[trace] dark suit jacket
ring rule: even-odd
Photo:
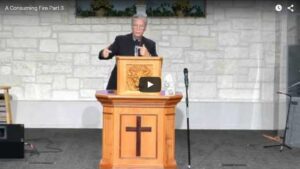
[[[129,34],[125,35],[121,35],[116,37],[114,42],[109,46],[109,50],[113,51],[111,52],[108,58],[103,58],[102,55],[102,49],[99,54],[99,59],[110,59],[117,55],[118,56],[134,56],[134,52],[135,42],[134,42],[132,34]],[[151,40],[144,37],[143,36],[141,42],[142,46],[144,44],[148,50],[152,57],[153,56],[157,56],[155,42]],[[116,90],[117,86],[117,65],[115,65],[115,66],[111,73],[108,84],[106,89],[109,90]]]

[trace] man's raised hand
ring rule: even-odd
[[[102,52],[102,57],[104,58],[108,58],[110,53],[112,53],[112,51],[107,48],[104,48]]]
[[[139,47],[140,51],[140,55],[143,57],[149,57],[150,55],[149,51],[148,50],[144,44],[143,45],[142,47]]]

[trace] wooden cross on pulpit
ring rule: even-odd
[[[151,127],[142,127],[141,124],[141,116],[137,116],[136,119],[136,127],[126,127],[126,131],[131,132],[136,132],[136,156],[141,156],[141,132],[151,132]]]

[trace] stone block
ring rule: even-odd
[[[34,76],[24,76],[22,77],[21,78],[23,83],[35,83],[36,81],[36,77]]]
[[[201,51],[188,51],[184,53],[184,57],[189,59],[187,60],[191,63],[200,63],[204,61],[205,59],[205,53]]]
[[[85,89],[81,89],[80,92],[80,97],[94,99],[95,95],[96,90],[95,92],[95,90]]]
[[[89,25],[54,25],[52,26],[53,30],[53,31],[64,32],[82,32],[91,31],[91,26]]]
[[[12,64],[12,70],[14,75],[25,76],[35,76],[36,72],[36,64],[35,62],[21,61],[14,61]]]
[[[263,31],[262,34],[262,42],[264,42],[271,43],[276,41],[276,33],[273,31]]]
[[[181,48],[174,48],[164,47],[160,47],[158,52],[160,56],[162,56],[166,59],[172,59],[176,58],[174,59],[182,58],[183,56],[183,49]]]
[[[25,51],[24,53],[23,49],[14,49],[13,52],[13,59],[16,60],[24,60],[25,55]]]
[[[190,94],[190,98],[193,99],[209,99],[216,98],[217,94],[217,90],[216,85],[215,83],[194,83],[192,84],[191,85]]]
[[[243,101],[241,100],[250,101],[254,101],[259,99],[260,97],[259,89],[219,89],[218,96],[221,99],[233,99]]]
[[[156,25],[161,23],[160,20],[160,18],[149,18],[148,20],[148,24],[151,24]]]
[[[187,36],[172,36],[171,39],[171,46],[174,47],[190,47],[191,45],[191,38]]]
[[[270,82],[268,83],[274,82],[275,74],[275,72],[274,67],[265,67],[267,68],[262,68],[261,71],[261,75],[262,73],[261,77],[261,81],[264,82]]]
[[[51,97],[51,86],[48,84],[35,84],[29,83],[31,84],[25,84],[24,91],[26,101],[27,100],[49,100]]]
[[[224,56],[224,52],[220,51],[207,51],[206,54],[206,58],[212,59],[215,58],[223,58]]]
[[[238,45],[240,41],[239,34],[237,33],[225,33],[221,32],[223,33],[219,33],[219,37],[218,39],[219,45],[226,46],[234,46]]]
[[[209,27],[205,25],[180,25],[179,27],[179,31],[180,35],[183,35],[188,36],[186,35],[195,36],[208,36],[209,34]]]
[[[127,31],[125,32],[131,32],[132,28],[131,25],[122,25],[122,27],[121,31],[123,32]]]
[[[107,24],[107,20],[110,18],[106,17],[92,17],[94,18],[90,18],[92,19],[90,20],[92,24]]]
[[[191,82],[195,81],[196,82],[212,82],[216,83],[216,76],[214,75],[199,75],[199,73],[196,73],[192,74],[192,75],[190,79]]]
[[[261,42],[261,31],[251,30],[242,30],[241,32],[241,36],[240,41],[243,42],[250,43],[257,42]]]
[[[265,21],[270,21],[275,23],[276,19],[276,13],[275,13],[272,11],[263,11],[262,14],[262,20]]]
[[[261,69],[257,68],[251,68],[249,69],[248,80],[250,82],[254,82],[258,83],[259,81],[259,84],[262,80],[262,74]]]
[[[160,41],[162,37],[162,31],[158,30],[150,30],[152,31],[147,31],[145,34],[146,37],[152,37],[150,38],[156,42]]]
[[[91,19],[93,18],[85,18],[75,17],[75,25],[90,25],[91,23]]]
[[[90,49],[89,45],[62,45],[60,44],[59,46],[60,52],[70,52],[74,53],[81,52],[89,52],[90,50]]]
[[[0,42],[0,49],[5,49],[6,45],[6,43],[4,39],[1,39]]]
[[[233,88],[236,89],[258,89],[260,88],[260,84],[258,83],[252,82],[254,83],[250,82],[237,82],[233,84]]]
[[[228,75],[224,75],[222,76],[218,76],[217,79],[217,88],[232,88],[233,86],[233,76]]]
[[[78,54],[74,54],[74,65],[89,65],[90,63],[90,56],[88,54],[84,53],[76,53]]]
[[[248,58],[249,56],[249,49],[244,47],[226,47],[225,50],[225,56],[223,57],[227,58],[242,59]]]
[[[78,100],[79,98],[79,96],[78,91],[74,91],[60,90],[54,90],[52,93],[52,99],[55,100]]]
[[[262,23],[262,31],[268,31],[275,32],[276,26],[275,22],[276,23],[275,21],[265,21],[263,22]]]
[[[70,78],[66,80],[66,85],[68,90],[78,90],[79,88],[79,79],[75,78]]]
[[[40,15],[40,19],[41,23],[59,23],[63,22],[63,17],[62,19],[63,15],[59,12],[41,12]]]
[[[90,79],[82,79],[80,82],[80,88],[83,89],[99,89],[99,87],[103,84],[103,80],[101,79],[92,78]]]
[[[254,18],[258,18],[256,19],[260,18],[260,12],[254,8],[225,8],[225,14],[226,18],[252,18],[250,19]]]
[[[252,68],[258,67],[262,66],[260,65],[263,61],[264,60],[258,58],[256,59],[247,59],[239,60],[239,61],[238,63],[239,67],[246,68],[244,67]]]
[[[101,67],[97,66],[78,66],[74,68],[74,77],[106,77],[109,72],[109,69],[111,68],[104,66]]]
[[[196,50],[213,50],[217,49],[217,42],[216,38],[202,37],[200,38],[193,38],[193,49]]]
[[[49,39],[45,39],[47,40],[40,40],[40,45],[39,50],[43,52],[58,52],[58,45],[57,40]]]
[[[25,55],[25,60],[32,61],[54,61],[55,59],[55,54],[53,53],[36,52],[35,52],[26,52]]]
[[[262,59],[263,57],[263,44],[259,43],[252,43],[251,45],[250,43],[249,50],[249,58],[258,59]]]
[[[12,38],[13,36],[12,32],[0,32],[0,36],[1,40],[3,38]]]
[[[39,83],[52,83],[53,79],[53,76],[51,75],[37,75],[36,78],[36,82]]]
[[[238,73],[240,69],[238,65],[238,61],[237,60],[229,59],[225,59],[227,60],[222,60],[212,61],[212,65],[210,66],[208,70],[214,71],[218,74],[225,75],[229,75],[236,74]]]
[[[60,33],[58,34],[59,39],[59,43],[79,44],[84,44],[97,43],[95,44],[102,43],[107,43],[107,35],[104,33]]]
[[[49,74],[53,73],[64,74],[72,73],[72,65],[71,65],[68,63],[40,63],[39,68],[40,68],[42,73]]]
[[[3,24],[6,25],[20,25],[24,26],[26,25],[30,26],[35,25],[39,25],[39,16],[35,15],[5,15],[3,18]]]
[[[220,8],[216,6],[215,5],[213,11],[214,9],[214,20],[219,21],[226,19],[225,18],[225,12],[224,8]]]
[[[112,31],[113,32],[118,31],[122,31],[122,28],[121,24],[107,24],[109,25],[105,24],[107,25],[96,25],[92,26],[92,31],[95,32],[108,32]]]
[[[26,27],[14,27],[13,32],[14,37],[23,38],[43,38],[50,37],[51,33],[52,32],[50,27],[42,26],[28,26]]]
[[[268,101],[272,102],[274,98],[274,83],[272,82],[268,83],[262,83],[261,86],[261,99],[264,101]]]
[[[3,75],[10,75],[12,71],[11,72],[11,67],[9,66],[0,66],[0,73],[1,77]]]
[[[73,61],[73,59],[72,54],[68,53],[59,53],[56,55],[56,59],[55,60],[59,62],[65,62],[72,63]]]
[[[6,63],[10,63],[12,59],[12,52],[10,51],[0,51],[0,61],[1,65]]]
[[[162,30],[162,35],[178,35],[178,31],[176,30]]]
[[[159,41],[158,46],[163,47],[170,47],[172,45],[168,42],[160,42]]]
[[[233,29],[242,30],[248,30],[246,29],[251,30],[249,29],[254,30],[260,30],[261,26],[261,23],[259,22],[255,19],[233,19],[232,23],[233,25]]]
[[[56,75],[53,77],[53,81],[52,88],[55,89],[65,89],[66,87],[66,79],[64,75]]]
[[[212,30],[219,31],[231,31],[232,29],[232,25],[230,21],[231,20],[227,21],[221,21],[217,22],[217,25],[213,27],[212,26]]]
[[[7,47],[12,48],[37,48],[38,44],[38,43],[37,39],[7,39]]]

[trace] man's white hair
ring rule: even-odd
[[[142,19],[144,22],[146,27],[147,25],[147,15],[140,13],[136,14],[132,16],[131,24],[133,25],[135,19]]]

